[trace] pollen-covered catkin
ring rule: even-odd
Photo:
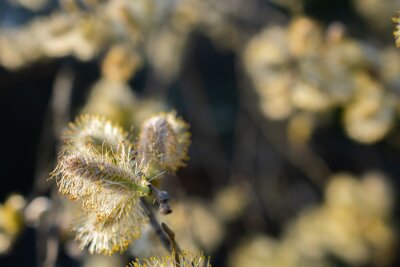
[[[144,166],[136,161],[132,160],[132,146],[122,141],[125,135],[122,130],[105,119],[94,116],[84,116],[77,119],[76,123],[70,125],[70,130],[67,131],[67,145],[64,146],[59,156],[58,165],[52,173],[52,177],[57,177],[57,184],[59,188],[59,192],[65,195],[72,200],[82,200],[84,210],[95,213],[100,220],[114,218],[119,218],[125,207],[132,199],[149,194],[149,190],[147,186],[148,182],[143,175],[144,171]]]
[[[138,152],[148,163],[157,165],[162,169],[167,169],[175,172],[179,167],[184,166],[184,162],[187,158],[187,152],[190,142],[190,135],[188,131],[188,125],[183,121],[177,117],[175,112],[171,112],[167,113],[160,113],[160,114],[150,118],[143,123],[137,146],[138,146]]]
[[[122,211],[119,218],[106,220],[99,220],[94,214],[83,214],[78,220],[73,229],[76,233],[76,238],[80,243],[81,249],[87,248],[91,254],[96,253],[108,255],[111,255],[116,252],[122,253],[126,250],[133,240],[139,238],[142,230],[142,226],[147,223],[148,220],[140,205],[140,201],[136,198],[132,198]]]
[[[63,140],[67,144],[63,146],[63,150],[72,150],[70,151],[85,149],[89,143],[90,144],[99,151],[107,152],[115,150],[122,142],[126,142],[127,133],[119,126],[115,125],[104,117],[100,116],[86,114],[80,116],[72,123],[70,123],[68,128],[63,135]]]
[[[133,240],[139,237],[141,228],[148,220],[140,204],[140,197],[150,195],[149,183],[145,177],[146,167],[141,160],[136,157],[132,144],[127,139],[127,134],[119,127],[102,117],[85,115],[78,118],[76,122],[71,124],[65,135],[65,143],[59,155],[57,168],[50,174],[56,178],[59,192],[65,195],[72,200],[81,200],[84,212],[78,222],[73,229],[76,233],[76,239],[80,241],[81,248],[88,247],[90,253],[100,253],[110,255],[116,252],[124,252]]]
[[[396,28],[394,32],[393,33],[393,34],[395,38],[397,48],[398,47],[400,47],[400,19],[399,17],[396,17],[392,18],[392,19],[395,24],[396,24]]]
[[[125,205],[131,201],[132,197],[137,197],[149,194],[148,182],[142,175],[137,175],[141,173],[139,164],[130,164],[129,151],[125,153],[125,156],[117,154],[113,158],[105,154],[97,154],[90,148],[84,151],[79,151],[61,156],[58,165],[53,174],[59,177],[57,182],[60,192],[72,200],[82,200],[83,208],[88,211],[96,213],[99,219],[118,218],[123,210]],[[128,149],[123,147],[120,149]]]
[[[130,263],[125,267],[173,267],[177,266],[184,267],[211,267],[210,262],[202,254],[198,255],[194,254],[184,251],[182,251],[176,255],[161,257],[152,257],[148,259],[144,259],[140,261],[138,260]],[[177,253],[176,251],[172,253]]]

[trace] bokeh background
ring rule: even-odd
[[[79,113],[101,114],[129,129],[136,127],[147,117],[160,111],[174,109],[190,126],[192,142],[186,167],[157,181],[171,196],[172,215],[158,217],[176,231],[178,243],[187,250],[201,251],[210,256],[213,266],[245,267],[360,266],[400,266],[399,242],[400,112],[400,54],[392,34],[396,26],[392,20],[400,6],[400,1],[393,0],[160,0],[4,0],[0,2],[0,139],[2,151],[0,155],[0,266],[124,266],[130,259],[166,254],[150,229],[145,229],[141,239],[133,244],[126,254],[111,257],[93,256],[79,249],[69,228],[76,207],[57,194],[54,181],[48,181],[50,172],[54,168],[62,131]]]

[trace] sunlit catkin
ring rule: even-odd
[[[13,244],[17,238],[22,231],[24,227],[24,222],[23,218],[22,211],[26,203],[24,197],[17,194],[15,194],[8,197],[5,203],[0,203],[0,255],[7,253],[11,249]]]
[[[172,254],[177,253],[177,255],[168,256],[162,257],[153,257],[139,261],[139,260],[130,263],[125,267],[174,267],[178,266],[183,267],[211,267],[211,265],[207,259],[202,255],[198,255],[183,251],[179,253],[175,252]]]
[[[398,47],[400,47],[400,19],[399,17],[396,17],[392,18],[392,19],[395,24],[396,24],[396,28],[394,32],[393,33],[393,34],[395,38],[397,48]]]
[[[361,76],[362,77],[358,77],[357,83],[359,89],[353,102],[350,103],[346,108],[344,114],[344,123],[347,134],[353,139],[360,142],[369,144],[379,141],[384,138],[394,125],[394,110],[395,100],[388,94],[386,94],[381,84],[369,78]]]
[[[129,203],[140,196],[146,195],[150,192],[147,186],[148,182],[143,175],[144,171],[143,166],[140,162],[132,160],[134,156],[132,146],[124,141],[125,134],[122,130],[105,119],[94,116],[87,116],[78,117],[75,123],[71,124],[69,129],[66,133],[66,144],[61,151],[58,164],[52,175],[57,177],[57,184],[61,193],[67,196],[72,200],[82,200],[84,209],[88,211],[93,212],[101,219],[119,218],[125,207]]]
[[[65,143],[63,147],[64,150],[71,151],[86,149],[89,145],[98,152],[106,153],[111,151],[115,151],[121,143],[127,143],[126,138],[128,134],[120,127],[114,124],[104,117],[92,115],[82,115],[77,118],[74,123],[70,123],[68,128],[63,135],[63,139]]]
[[[163,169],[167,169],[175,172],[179,167],[184,166],[184,162],[187,158],[187,152],[190,142],[190,135],[188,131],[188,125],[176,116],[175,112],[171,112],[169,113],[161,113],[147,120],[143,123],[138,143],[138,152],[148,163],[158,165]]]
[[[104,77],[111,81],[118,82],[124,82],[128,81],[141,65],[141,59],[138,54],[134,49],[135,48],[125,44],[121,44],[119,45],[114,45],[107,53],[104,59],[102,65],[102,73]]]
[[[85,212],[79,222],[75,225],[74,230],[82,248],[87,247],[91,253],[111,254],[124,251],[131,242],[139,236],[141,228],[146,220],[146,216],[140,206],[140,197],[149,194],[148,182],[143,175],[145,169],[139,160],[134,157],[134,150],[122,129],[101,117],[86,115],[78,118],[75,123],[71,124],[65,134],[65,144],[60,153],[57,166],[51,175],[57,178],[57,184],[60,192],[72,200],[81,200]]]
[[[96,213],[99,219],[119,218],[127,205],[139,197],[149,193],[148,184],[138,163],[129,161],[132,156],[126,148],[123,145],[122,148],[114,152],[116,155],[113,157],[104,153],[99,155],[92,148],[85,151],[77,151],[71,154],[61,155],[58,166],[52,174],[60,176],[57,182],[59,187],[59,191],[73,200],[82,200],[84,209],[90,212]],[[123,153],[119,150],[127,150]],[[119,153],[123,155],[116,154]]]
[[[94,214],[85,214],[79,218],[73,229],[76,233],[76,238],[80,243],[81,249],[88,248],[90,253],[99,253],[107,255],[111,255],[116,252],[120,252],[121,253],[127,249],[131,242],[139,237],[141,233],[142,227],[148,220],[140,205],[139,199],[135,198],[132,198],[128,206],[125,207],[119,218],[100,221]]]

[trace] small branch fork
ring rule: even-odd
[[[175,234],[172,230],[172,229],[168,227],[165,223],[162,223],[161,226],[164,232],[165,233],[167,234],[170,244],[170,250],[172,250],[172,255],[174,259],[174,263],[175,267],[181,267],[179,258],[179,254],[181,254],[181,251],[175,239]]]

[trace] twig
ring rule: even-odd
[[[162,223],[161,226],[164,231],[167,235],[170,243],[170,248],[171,248],[174,260],[175,267],[180,267],[179,255],[181,252],[181,250],[178,245],[175,239],[175,234],[172,230],[172,229],[168,227],[165,223]]]
[[[172,253],[170,241],[168,237],[163,230],[160,225],[151,209],[142,197],[141,199],[141,203],[144,210],[148,216],[150,221],[150,223],[156,234],[165,248],[166,248],[169,253]]]

